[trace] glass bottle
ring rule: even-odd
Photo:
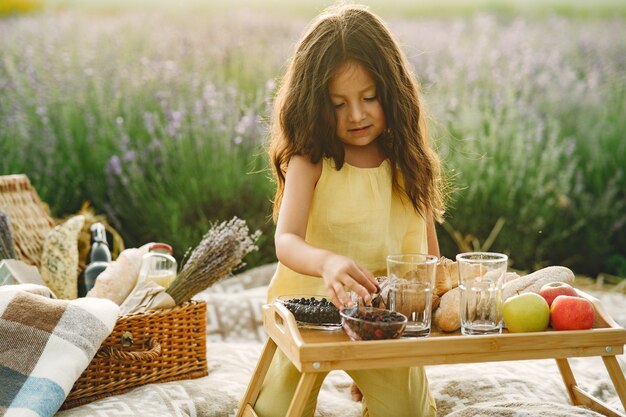
[[[105,270],[111,261],[111,253],[107,242],[105,226],[101,223],[93,223],[90,229],[92,236],[92,240],[89,258],[89,262],[83,274],[84,283],[86,292],[92,289],[98,276],[101,272]]]
[[[153,243],[149,248],[149,252],[144,255],[142,259],[138,280],[140,282],[152,281],[166,289],[176,277],[177,269],[177,260],[172,256],[173,252],[171,245],[163,243]]]

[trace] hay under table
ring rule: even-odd
[[[615,356],[623,354],[626,341],[626,330],[618,325],[605,311],[598,300],[579,290],[579,295],[588,299],[592,302],[596,311],[596,319],[592,330],[560,331],[548,330],[544,332],[512,334],[505,331],[500,335],[462,336],[459,331],[452,333],[442,333],[434,327],[429,338],[406,338],[395,340],[352,342],[343,331],[323,331],[298,328],[294,316],[279,302],[263,306],[262,315],[265,329],[269,336],[244,395],[237,417],[257,417],[253,408],[276,349],[280,348],[302,374],[286,417],[300,416],[314,383],[316,373],[334,370],[369,369],[467,363],[546,359],[555,359],[572,403],[578,405],[585,406],[609,417],[626,417],[624,413],[614,409],[583,390],[578,386],[567,358],[601,356],[622,405],[626,408],[626,380]]]

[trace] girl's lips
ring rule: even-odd
[[[366,134],[371,126],[368,125],[363,127],[351,129],[347,130],[353,135],[359,135]]]

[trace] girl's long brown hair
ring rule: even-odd
[[[416,80],[401,49],[382,20],[362,6],[338,5],[327,9],[314,20],[298,44],[276,96],[274,107],[269,155],[277,184],[273,215],[276,220],[283,196],[286,168],[292,155],[307,155],[314,164],[324,157],[334,158],[338,170],[344,164],[344,147],[335,132],[336,121],[327,85],[337,69],[347,60],[356,60],[368,70],[375,81],[377,96],[383,108],[388,128],[378,139],[379,145],[392,166],[393,189],[406,195],[417,212],[423,215],[430,211],[440,221],[445,209],[439,158],[428,143],[426,121]]]

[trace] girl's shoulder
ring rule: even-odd
[[[311,180],[315,183],[320,178],[322,170],[323,160],[316,163],[313,163],[307,156],[301,155],[295,155],[290,158],[287,170],[287,176],[298,179],[298,181],[305,180]]]

